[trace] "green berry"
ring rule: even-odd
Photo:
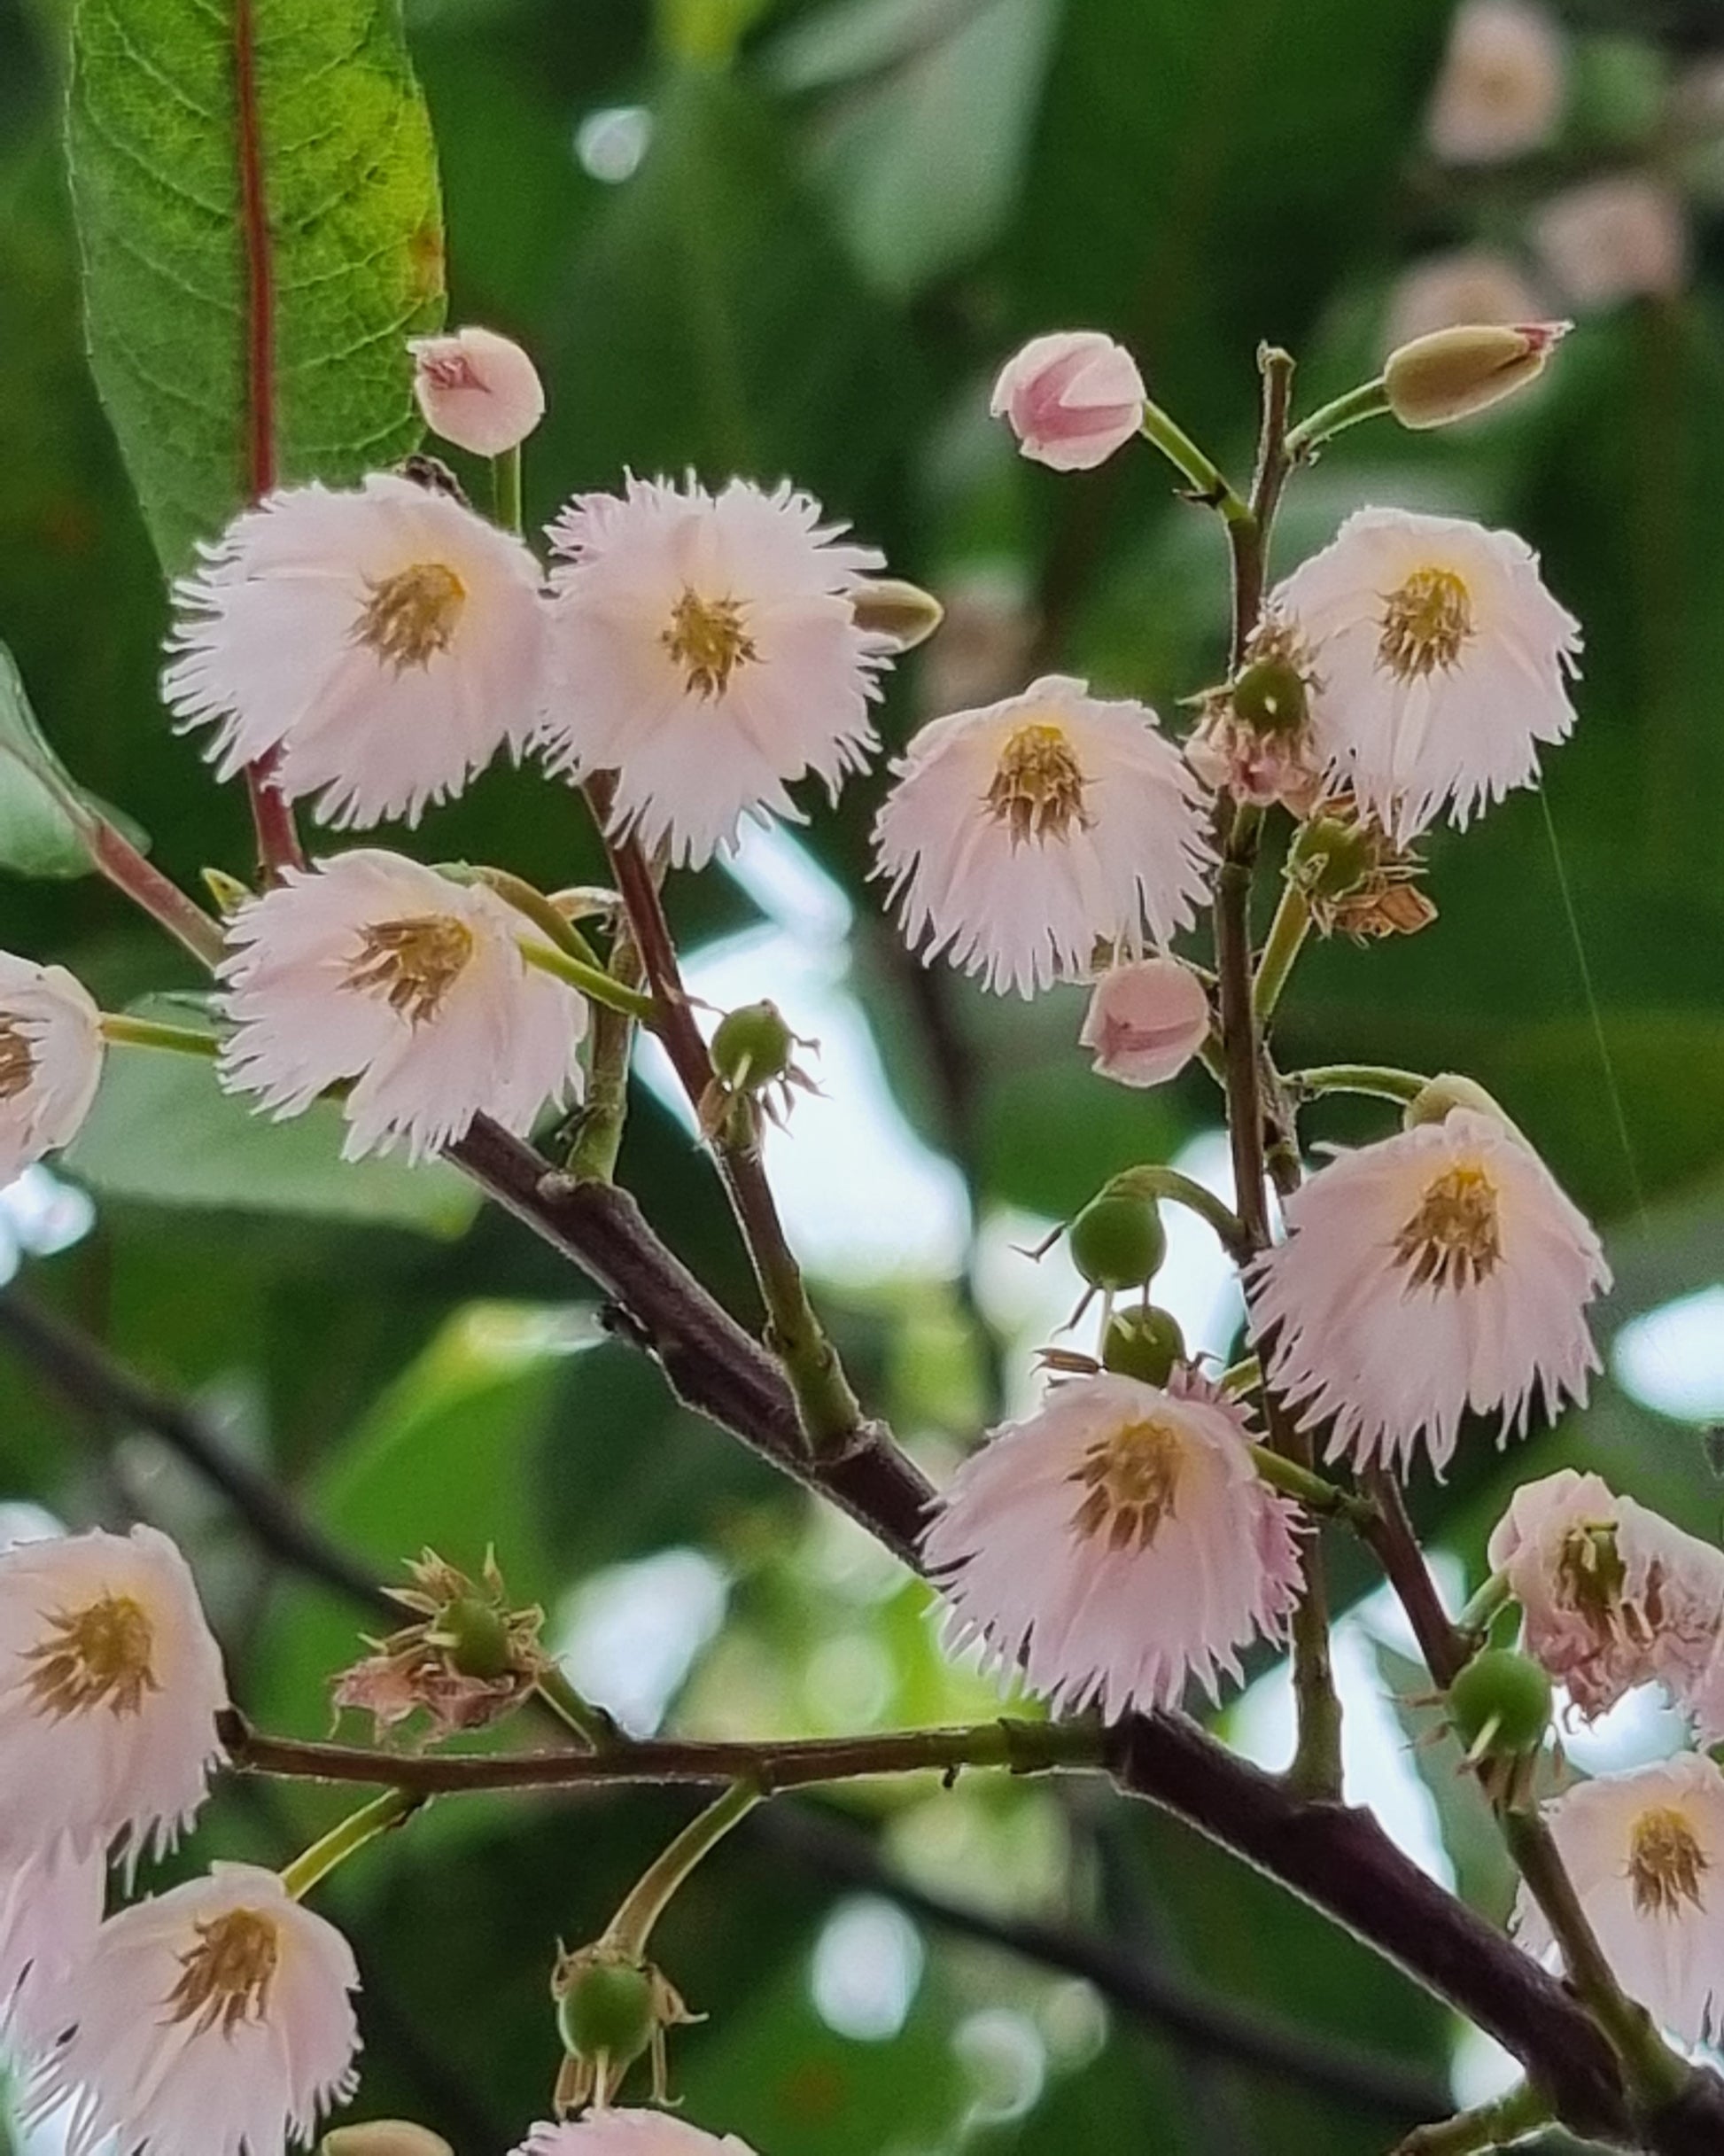
[[[514,1660],[506,1615],[489,1601],[476,1595],[463,1595],[452,1599],[437,1616],[438,1635],[446,1642],[449,1661],[460,1674],[489,1683],[508,1674]]]
[[[566,2051],[578,2059],[594,2063],[602,2056],[612,2066],[625,2066],[648,2048],[658,2021],[652,1977],[647,1968],[622,1960],[594,1958],[572,1971],[555,2006],[558,2029]]]
[[[1360,827],[1329,817],[1317,817],[1302,827],[1290,848],[1289,860],[1301,886],[1316,898],[1331,900],[1341,899],[1361,886],[1376,868],[1376,851],[1372,840]]]
[[[1308,694],[1305,681],[1297,668],[1284,659],[1267,658],[1248,664],[1231,684],[1231,698],[1236,716],[1259,736],[1277,736],[1295,735],[1304,725],[1308,715]]]
[[[764,1000],[732,1010],[721,1019],[711,1039],[710,1054],[714,1070],[724,1084],[734,1090],[754,1090],[784,1078],[791,1068],[796,1040],[774,1003]]]
[[[1158,1387],[1165,1385],[1175,1366],[1185,1360],[1185,1346],[1180,1328],[1171,1313],[1155,1305],[1131,1308],[1114,1313],[1107,1327],[1101,1347],[1101,1359],[1106,1369]]]
[[[1115,1192],[1103,1194],[1087,1204],[1070,1224],[1068,1232],[1068,1249],[1076,1269],[1089,1285],[1110,1293],[1146,1286],[1166,1256],[1166,1237],[1157,1206],[1152,1199]]]
[[[1511,1649],[1487,1649],[1474,1656],[1456,1677],[1448,1691],[1449,1718],[1468,1755],[1499,1757],[1524,1756],[1538,1750],[1550,1722],[1553,1689],[1546,1671],[1528,1656]]]

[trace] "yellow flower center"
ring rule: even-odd
[[[1582,1616],[1596,1633],[1608,1633],[1619,1614],[1627,1573],[1619,1553],[1616,1528],[1609,1522],[1577,1524],[1564,1534],[1555,1568],[1558,1603]]]
[[[445,563],[415,563],[390,576],[368,585],[371,594],[355,625],[353,635],[400,673],[410,666],[426,667],[432,657],[448,650],[467,597],[465,585]]]
[[[474,933],[465,922],[449,915],[428,915],[374,923],[363,930],[360,952],[347,967],[344,985],[362,992],[381,993],[392,1009],[415,1025],[435,1016],[449,991],[474,954]]]
[[[1086,1449],[1082,1464],[1068,1478],[1085,1491],[1070,1524],[1080,1536],[1089,1539],[1103,1538],[1111,1550],[1150,1547],[1163,1521],[1174,1514],[1185,1449],[1179,1433],[1169,1421],[1145,1417],[1122,1425]]]
[[[1502,1258],[1496,1190],[1483,1168],[1462,1164],[1448,1169],[1426,1187],[1420,1203],[1397,1235],[1394,1247],[1395,1261],[1410,1271],[1412,1286],[1452,1288],[1474,1286],[1489,1275]]]
[[[33,1046],[15,1017],[0,1016],[0,1103],[13,1099],[27,1090],[34,1075],[35,1058]]]
[[[1700,1881],[1711,1865],[1685,1816],[1675,1808],[1661,1806],[1648,1809],[1635,1819],[1631,1832],[1628,1874],[1637,1914],[1677,1917],[1685,1900],[1698,1911],[1705,1910]]]
[[[1451,668],[1475,631],[1471,598],[1465,581],[1451,569],[1428,566],[1417,569],[1397,589],[1385,597],[1378,650],[1378,664],[1403,681]]]
[[[279,1961],[280,1942],[276,1923],[259,1911],[241,1907],[195,1926],[196,1942],[178,1957],[182,1973],[165,2003],[170,2024],[191,2020],[197,2035],[220,2027],[225,2035],[244,2021],[261,2022],[265,2016],[270,1987]]]
[[[1013,846],[1050,838],[1064,840],[1073,827],[1086,828],[1091,821],[1083,805],[1086,779],[1065,730],[1054,722],[1040,721],[1020,725],[1006,739],[984,800],[995,820],[1007,824]]]
[[[33,1665],[27,1683],[36,1705],[58,1719],[105,1705],[116,1716],[137,1713],[146,1693],[160,1689],[151,1666],[154,1631],[144,1609],[132,1597],[105,1594],[82,1609],[47,1615],[48,1632],[23,1658]]]
[[[670,624],[659,639],[674,661],[683,668],[687,692],[709,701],[724,695],[734,672],[741,665],[758,662],[758,652],[742,624],[742,603],[730,596],[707,600],[686,587],[672,610]]]

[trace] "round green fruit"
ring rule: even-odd
[[[1511,1649],[1487,1649],[1479,1654],[1460,1671],[1447,1692],[1450,1720],[1464,1749],[1488,1756],[1522,1756],[1535,1751],[1541,1746],[1552,1717],[1552,1685],[1546,1671],[1528,1656]]]
[[[1070,1256],[1078,1273],[1090,1286],[1108,1292],[1121,1292],[1147,1284],[1166,1256],[1166,1234],[1154,1201],[1120,1193],[1104,1194],[1090,1202],[1070,1224],[1067,1234]]]

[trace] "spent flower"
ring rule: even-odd
[[[549,1662],[540,1643],[544,1612],[537,1607],[511,1607],[501,1574],[489,1553],[478,1582],[429,1550],[406,1567],[414,1584],[390,1592],[414,1620],[385,1638],[367,1639],[373,1652],[333,1679],[333,1706],[369,1713],[380,1737],[419,1715],[426,1717],[425,1742],[435,1742],[456,1732],[485,1727],[511,1711],[532,1692]]]

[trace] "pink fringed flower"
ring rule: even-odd
[[[1724,2035],[1724,1775],[1708,1757],[1683,1753],[1658,1764],[1580,1784],[1543,1806],[1544,1815],[1587,1917],[1624,1989],[1682,2042],[1692,2044]],[[1514,1922],[1521,1942],[1534,1955],[1549,1956],[1556,1944],[1542,1912],[1523,1887]]]
[[[608,2109],[590,2112],[578,2120],[557,2123],[538,2123],[510,2156],[752,2156],[752,2152],[735,2136],[715,2137],[666,2112],[657,2110]]]
[[[1005,416],[1026,456],[1058,471],[1088,470],[1101,463],[1138,432],[1147,395],[1137,362],[1125,348],[1099,331],[1061,331],[1030,339],[1006,365],[997,379],[990,407],[994,416]]]
[[[1250,1434],[1238,1411],[1210,1386],[1187,1374],[1166,1389],[1107,1373],[1054,1385],[1036,1413],[1000,1429],[959,1468],[922,1539],[928,1572],[949,1605],[953,1642],[982,1641],[991,1664],[1021,1670],[1029,1686],[1064,1711],[1097,1704],[1107,1716],[1177,1704],[1192,1677],[1214,1696],[1221,1674],[1239,1677],[1239,1651],[1257,1638],[1281,1638],[1301,1585],[1294,1508],[1260,1480],[1249,1452]]]
[[[1208,859],[1199,783],[1141,703],[1093,698],[1081,680],[1048,675],[1013,699],[935,720],[915,736],[893,767],[896,781],[875,821],[877,872],[889,879],[907,940],[930,960],[943,953],[995,991],[1011,987],[1025,997],[1059,978],[1088,974],[1098,941],[1138,952],[1145,934],[1164,942],[1193,920]]]
[[[1150,1087],[1167,1082],[1184,1068],[1207,1039],[1212,1019],[1208,994],[1200,977],[1189,967],[1172,958],[1151,958],[1113,967],[1097,980],[1079,1037],[1081,1045],[1094,1052],[1094,1069],[1100,1075],[1131,1087]]]
[[[4,1187],[49,1152],[69,1144],[83,1123],[96,1094],[105,1060],[99,1009],[80,983],[61,967],[43,965],[0,951],[0,1187]]]
[[[1445,808],[1461,826],[1513,789],[1537,783],[1537,745],[1564,741],[1575,721],[1565,680],[1578,671],[1580,626],[1542,584],[1536,556],[1519,538],[1464,520],[1372,507],[1350,516],[1332,544],[1297,569],[1271,595],[1273,615],[1302,638],[1313,671],[1309,720],[1314,756],[1398,842],[1415,837]]]
[[[172,1847],[202,1805],[210,1771],[221,1758],[214,1718],[228,1701],[221,1662],[186,1562],[168,1537],[142,1524],[124,1537],[104,1532],[15,1544],[0,1553],[0,1858],[9,1864],[64,1847],[78,1857],[99,1856],[115,1843],[129,1860],[149,1848],[159,1854]]]
[[[516,447],[538,426],[545,410],[545,389],[532,359],[518,344],[483,327],[470,326],[452,333],[410,340],[408,348],[414,361],[415,398],[427,425],[444,440],[477,455],[495,457]]]
[[[1629,1497],[1617,1497],[1599,1476],[1565,1469],[1518,1488],[1489,1541],[1488,1563],[1503,1573],[1524,1614],[1526,1648],[1569,1693],[1577,1708],[1589,1720],[1606,1711],[1633,1687],[1656,1679],[1699,1715],[1704,1742],[1724,1736],[1712,1673],[1724,1623],[1724,1552],[1687,1533]]]
[[[876,549],[840,541],[844,526],[823,525],[819,503],[785,484],[772,493],[734,479],[719,494],[631,478],[622,497],[599,493],[576,498],[549,532],[563,565],[555,573],[554,630],[560,676],[556,702],[543,736],[552,767],[580,774],[615,772],[614,826],[695,868],[734,842],[745,815],[802,819],[786,787],[812,774],[835,799],[846,774],[864,767],[875,740],[868,712],[891,641],[858,628],[852,602],[859,580],[884,566]]]
[[[316,484],[279,493],[236,518],[195,572],[174,587],[177,611],[163,694],[184,726],[215,725],[211,755],[222,779],[279,751],[275,782],[290,798],[313,797],[319,820],[352,827],[400,816],[415,822],[426,806],[455,793],[507,743],[518,754],[542,715],[546,691],[546,616],[538,566],[526,547],[448,497],[393,475],[371,475],[357,491],[336,492]]]
[[[1482,165],[1503,161],[1536,149],[1549,140],[1559,121],[1565,90],[1566,50],[1563,31],[1544,8],[1527,0],[1467,0],[1456,15],[1429,121],[1429,140],[1438,157],[1455,164]]]
[[[0,2038],[28,2058],[60,2032],[52,2024],[54,1991],[94,1939],[103,1913],[106,1866],[101,1853],[79,1856],[63,1841],[51,1851],[0,1865]]]
[[[234,1032],[221,1053],[221,1078],[229,1090],[253,1094],[277,1117],[301,1114],[330,1086],[354,1080],[341,1106],[348,1128],[343,1154],[351,1159],[402,1143],[416,1160],[462,1137],[481,1110],[514,1132],[525,1133],[546,1106],[563,1104],[579,1078],[573,1058],[586,1025],[586,1004],[567,985],[526,963],[520,946],[538,936],[521,915],[484,885],[458,884],[409,859],[365,848],[286,876],[280,886],[240,907],[227,925],[230,951],[220,969]]]
[[[1611,1280],[1596,1236],[1526,1143],[1494,1117],[1458,1108],[1445,1117],[1336,1157],[1285,1203],[1288,1240],[1256,1260],[1248,1283],[1256,1337],[1265,1343],[1269,1380],[1310,1425],[1332,1418],[1327,1456],[1404,1469],[1421,1440],[1440,1473],[1452,1456],[1464,1413],[1500,1416],[1499,1441],[1525,1431],[1536,1405],[1553,1417],[1566,1397],[1583,1401],[1597,1358],[1586,1324],[1585,1307]]]
[[[335,1926],[291,1900],[276,1873],[249,1864],[217,1864],[209,1875],[128,1908],[105,1922],[56,2000],[65,2038],[40,2061],[26,2105],[32,2120],[61,2113],[68,2156],[91,2156],[112,2134],[128,2156],[283,2156],[288,2142],[308,2143],[322,2115],[354,2091],[359,2037],[350,1996],[360,1981],[349,1944]]]

